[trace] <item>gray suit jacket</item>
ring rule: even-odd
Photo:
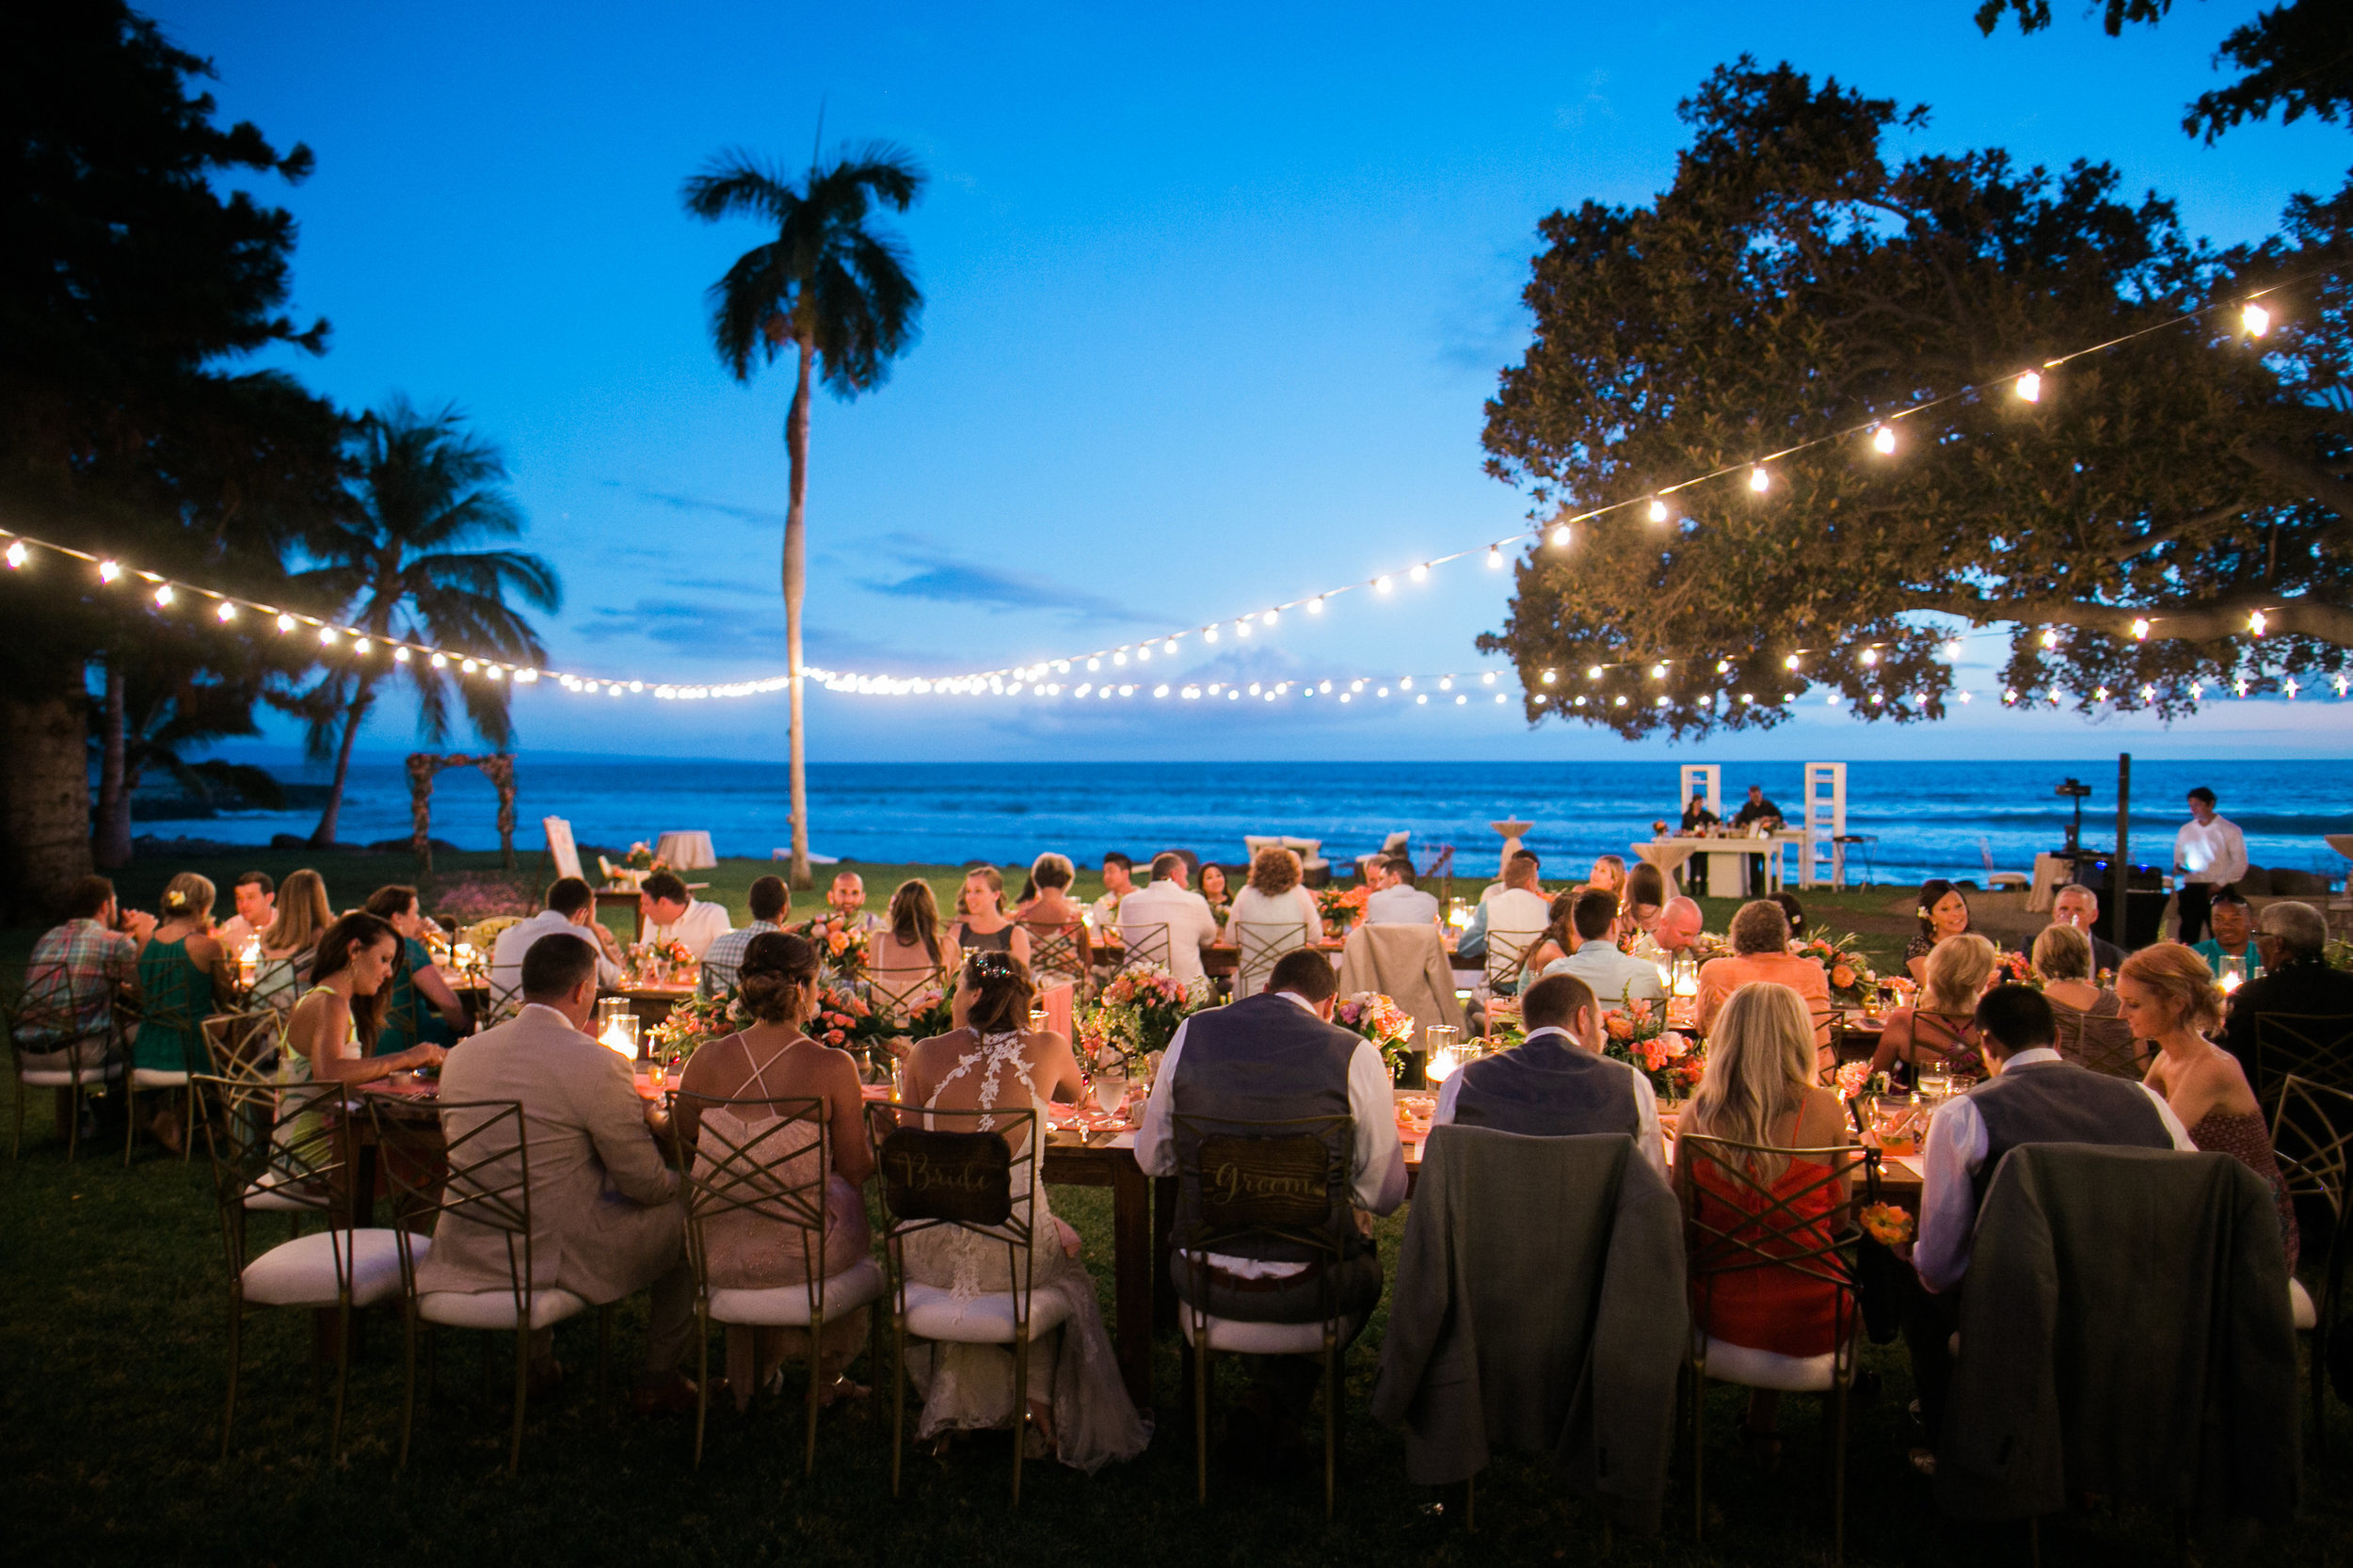
[[[645,1288],[679,1259],[683,1237],[676,1177],[647,1127],[627,1063],[548,1008],[532,1007],[515,1019],[463,1041],[452,1049],[442,1071],[440,1096],[444,1102],[514,1100],[522,1104],[530,1184],[533,1287],[568,1288],[593,1304],[616,1301]],[[420,1290],[486,1291],[509,1288],[508,1248],[501,1232],[446,1214],[437,1225],[434,1247],[417,1270]],[[454,1140],[485,1118],[460,1112],[443,1112],[443,1130]],[[466,1145],[456,1152],[460,1162],[492,1151]],[[511,1165],[504,1160],[487,1176],[513,1180]]]

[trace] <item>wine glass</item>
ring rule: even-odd
[[[1128,1071],[1124,1061],[1115,1060],[1096,1066],[1093,1077],[1092,1089],[1095,1103],[1104,1116],[1115,1118],[1128,1092]]]

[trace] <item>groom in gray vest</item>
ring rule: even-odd
[[[1208,1256],[1206,1301],[1195,1302],[1196,1267],[1179,1252],[1171,1254],[1172,1277],[1180,1297],[1216,1317],[1251,1321],[1297,1323],[1321,1320],[1331,1301],[1357,1331],[1382,1294],[1383,1272],[1364,1214],[1389,1214],[1404,1200],[1407,1184],[1389,1071],[1376,1045],[1330,1020],[1337,986],[1329,959],[1319,950],[1303,948],[1277,960],[1261,994],[1192,1016],[1179,1026],[1163,1057],[1134,1146],[1138,1163],[1149,1175],[1173,1177],[1194,1154],[1195,1132],[1178,1136],[1173,1118],[1241,1124],[1348,1116],[1347,1191],[1335,1193],[1329,1224],[1338,1241],[1338,1261],[1317,1263],[1312,1252],[1271,1239],[1237,1239]],[[1297,1426],[1322,1374],[1319,1356],[1253,1357],[1257,1382],[1239,1402],[1232,1428],[1236,1446],[1281,1458],[1297,1445]],[[1193,1220],[1180,1188],[1178,1233]]]

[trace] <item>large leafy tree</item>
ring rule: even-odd
[[[795,886],[809,886],[802,609],[806,591],[805,506],[812,379],[845,401],[882,384],[892,362],[914,340],[922,299],[902,241],[872,221],[877,206],[904,213],[920,192],[926,177],[908,153],[886,143],[844,151],[830,166],[817,163],[798,181],[739,152],[726,152],[686,182],[682,197],[689,213],[709,221],[741,214],[772,228],[775,237],[744,253],[710,291],[713,344],[731,376],[747,383],[758,367],[788,354],[795,364],[795,383],[784,431],[789,459],[789,496],[781,570],[790,683],[790,780],[792,820],[791,874]]]
[[[1681,109],[1693,133],[1672,186],[1647,207],[1586,206],[1550,216],[1528,291],[1536,338],[1488,407],[1489,470],[1531,490],[1542,517],[1615,506],[1523,561],[1507,627],[1481,646],[1511,653],[1524,676],[1529,714],[1582,718],[1634,735],[1770,726],[1810,687],[1825,686],[1865,716],[1914,720],[1944,714],[1953,680],[1940,644],[1954,621],[2013,628],[2007,683],[2025,699],[2186,711],[2203,688],[2243,678],[2261,687],[2337,671],[2353,638],[2353,422],[2344,256],[2353,200],[2298,201],[2282,240],[2220,254],[2191,241],[2163,200],[2126,200],[2106,165],[2022,168],[1998,150],[1889,160],[1886,133],[1926,114],[1745,59],[1718,71]],[[2251,344],[2235,302],[2273,285],[2270,336]],[[1871,424],[1932,397],[1947,401],[1895,424],[1892,456],[1873,446]],[[1725,477],[1664,495],[1666,520],[1651,521],[1654,494],[1719,470]],[[2047,360],[2151,328],[2127,344],[2053,366]],[[2014,396],[2014,376],[2041,366],[2041,400]],[[1761,494],[1744,482],[1750,462],[1773,456]]]
[[[352,515],[312,531],[302,549],[314,565],[296,575],[297,593],[336,607],[335,618],[378,644],[390,639],[460,648],[534,667],[545,658],[541,642],[512,599],[552,614],[561,607],[561,586],[553,567],[538,555],[495,546],[524,532],[524,516],[504,488],[507,471],[496,447],[468,431],[454,407],[427,415],[397,398],[364,421],[359,437]],[[420,733],[440,744],[449,731],[453,694],[474,732],[502,751],[511,743],[510,680],[450,667],[437,658],[395,661],[379,646],[361,655],[345,641],[313,685],[291,704],[306,720],[306,740],[312,756],[334,759],[330,792],[311,842],[333,845],[356,739],[387,680],[405,679],[418,699]]]

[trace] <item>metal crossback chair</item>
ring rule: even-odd
[[[2313,1084],[2353,1091],[2353,1015],[2301,1015],[2260,1011],[2253,1015],[2254,1060],[2250,1076],[2259,1100],[2267,1102],[2277,1096],[2281,1080],[2292,1074]]]
[[[1851,1184],[1858,1168],[1864,1173],[1867,1202],[1877,1194],[1879,1152],[1869,1147],[1776,1148],[1689,1133],[1677,1140],[1674,1176],[1683,1215],[1691,1318],[1689,1372],[1695,1540],[1704,1535],[1703,1461],[1705,1384],[1711,1379],[1749,1387],[1823,1394],[1831,1464],[1835,1561],[1843,1560],[1849,1397],[1855,1367],[1858,1325],[1857,1230],[1852,1222]],[[1833,1349],[1817,1356],[1796,1357],[1715,1340],[1705,1333],[1710,1296],[1717,1283],[1728,1275],[1783,1271],[1833,1296]],[[1754,1176],[1748,1162],[1760,1156],[1819,1165],[1822,1173],[1785,1192]],[[1699,1179],[1703,1167],[1717,1179],[1705,1186]]]
[[[871,974],[867,984],[869,1004],[875,1015],[903,1029],[944,993],[944,976],[935,969]]]
[[[1123,923],[1119,928],[1123,945],[1122,955],[1113,969],[1114,975],[1129,968],[1149,966],[1173,972],[1171,928],[1167,922],[1142,922],[1131,925]]]
[[[519,968],[511,981],[502,981],[495,970],[486,970],[481,984],[486,995],[481,1016],[475,1021],[477,1031],[509,1021],[520,1014],[524,1003]]]
[[[401,1290],[402,1243],[389,1229],[351,1227],[352,1208],[341,1192],[348,1153],[348,1128],[340,1117],[341,1085],[322,1082],[265,1090],[248,1081],[199,1074],[201,1089],[228,1112],[203,1124],[229,1272],[230,1305],[228,1379],[220,1453],[229,1458],[237,1400],[244,1319],[253,1310],[272,1307],[333,1308],[338,1315],[331,1454],[340,1457],[353,1311],[392,1298]],[[250,1255],[247,1221],[263,1192],[276,1208],[298,1208],[327,1220],[324,1229]]]
[[[1038,1140],[1043,1129],[1034,1107],[904,1112],[922,1125],[895,1125],[896,1107],[872,1107],[874,1124],[887,1128],[879,1143],[886,1252],[891,1285],[893,1422],[892,1495],[900,1493],[904,1444],[906,1340],[1007,1345],[1013,1356],[1015,1421],[1012,1501],[1018,1505],[1029,1415],[1029,1352],[1034,1336],[1058,1327],[1068,1311],[1060,1293],[1033,1300],[1035,1199],[1041,1186]],[[906,1237],[947,1226],[1004,1246],[1011,1288],[959,1303],[950,1288],[908,1280],[903,1253]]]
[[[1231,926],[1239,951],[1232,993],[1236,1000],[1259,992],[1278,960],[1288,953],[1311,945],[1315,937],[1304,921],[1237,921]]]
[[[1213,1394],[1213,1352],[1267,1355],[1321,1354],[1324,1369],[1324,1499],[1327,1521],[1333,1516],[1339,1445],[1342,1349],[1355,1327],[1336,1297],[1337,1271],[1344,1250],[1334,1218],[1348,1207],[1354,1119],[1347,1115],[1261,1121],[1213,1119],[1179,1113],[1172,1121],[1177,1150],[1177,1222],[1173,1247],[1193,1284],[1190,1301],[1179,1301],[1179,1323],[1193,1356],[1197,1502],[1207,1503],[1209,1415]],[[1321,1292],[1321,1318],[1304,1322],[1270,1322],[1217,1317],[1207,1310],[1211,1254],[1249,1241],[1274,1241],[1305,1254]]]
[[[1043,984],[1048,975],[1067,976],[1082,991],[1089,976],[1091,954],[1088,951],[1083,925],[1073,931],[1056,926],[1024,925],[1030,936],[1032,947],[1031,968]]]
[[[199,1075],[184,1068],[143,1068],[133,1064],[129,1073],[130,1111],[125,1119],[124,1167],[130,1167],[138,1123],[136,1096],[141,1090],[174,1089],[182,1091],[186,1113],[186,1129],[183,1141],[182,1157],[184,1162],[192,1157],[198,1096],[195,1080]],[[150,1007],[142,1014],[141,1027],[197,1028],[201,1035],[202,1023],[182,1006]]]
[[[2291,1274],[2291,1314],[2297,1328],[2311,1332],[2310,1385],[2317,1448],[2326,1453],[2325,1388],[2329,1334],[2342,1287],[2348,1152],[2353,1146],[2353,1093],[2291,1074],[2281,1079],[2270,1131],[2275,1155],[2288,1195],[2325,1206],[2330,1219],[2329,1235],[2316,1299]]]
[[[1487,935],[1486,955],[1483,966],[1485,982],[1491,993],[1514,994],[1518,988],[1520,972],[1528,954],[1544,935],[1542,930],[1532,931],[1490,931]]]
[[[17,1080],[16,1117],[11,1159],[20,1157],[30,1089],[46,1088],[68,1095],[67,1143],[69,1164],[76,1159],[82,1112],[90,1092],[121,1082],[128,1071],[120,1016],[112,1003],[111,988],[101,983],[84,984],[61,965],[45,965],[29,972],[23,991],[8,999],[5,1008],[12,1068]],[[48,1038],[28,1048],[24,1037],[37,1031]],[[55,1063],[27,1064],[27,1056],[56,1058]]]
[[[406,1467],[414,1423],[418,1335],[421,1325],[515,1333],[516,1376],[508,1474],[518,1474],[528,1397],[531,1335],[586,1310],[588,1303],[568,1289],[534,1287],[530,1173],[523,1106],[515,1100],[443,1101],[435,1125],[372,1098],[368,1109],[399,1219],[398,1284],[406,1302],[405,1380],[399,1467]],[[414,1266],[440,1236],[442,1224],[474,1225],[503,1241],[509,1274],[505,1289],[419,1292]],[[408,1226],[432,1220],[434,1236],[418,1235]]]
[[[824,1098],[727,1098],[682,1092],[673,1113],[692,1109],[696,1118],[696,1143],[680,1150],[688,1251],[696,1280],[698,1354],[696,1463],[702,1457],[709,1394],[709,1325],[803,1328],[809,1337],[804,1474],[813,1473],[822,1383],[822,1334],[828,1320],[862,1308],[884,1294],[883,1272],[869,1256],[830,1278],[821,1274],[833,1147]],[[707,1228],[712,1222],[733,1216],[797,1234],[805,1273],[804,1282],[770,1288],[714,1287],[710,1276]],[[740,1139],[708,1119],[712,1110],[724,1110],[745,1129]]]

